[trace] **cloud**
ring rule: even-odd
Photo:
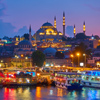
[[[14,32],[15,27],[10,23],[2,22],[4,21],[0,20],[0,38],[4,36],[12,36]]]
[[[27,26],[24,26],[21,28],[16,32],[13,33],[16,35],[20,35],[21,36],[26,33],[29,33],[29,28],[28,30]],[[34,32],[35,33],[32,29],[31,32],[32,30],[32,36]]]
[[[4,36],[13,37],[17,35],[21,36],[25,33],[29,33],[29,28],[28,30],[27,26],[24,26],[21,28],[16,32],[14,30],[17,28],[10,23],[4,22],[0,19],[0,38],[3,38]],[[32,35],[35,33],[32,29]]]
[[[66,28],[66,32],[69,37],[73,37],[74,36],[73,33],[73,26],[67,26]]]
[[[4,15],[5,15],[5,13],[6,7],[4,3],[2,3],[2,0],[0,0],[0,17]]]
[[[84,6],[88,7],[93,10],[96,11],[100,12],[100,7],[95,7],[89,4],[84,4]]]

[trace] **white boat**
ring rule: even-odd
[[[58,87],[67,89],[72,90],[73,90],[76,89],[74,90],[78,89],[76,90],[82,89],[83,85],[82,87],[81,80],[81,74],[80,73],[68,72],[58,72],[55,76],[55,80],[54,78],[55,82],[55,85]]]
[[[82,84],[85,86],[93,87],[97,87],[100,88],[100,71],[98,70],[95,70],[91,71],[86,71],[82,72]]]

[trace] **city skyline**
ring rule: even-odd
[[[85,20],[86,26],[86,35],[90,35],[91,36],[92,34],[97,35],[99,35],[100,30],[99,25],[100,27],[100,20],[99,22],[100,14],[100,4],[99,6],[100,1],[98,0],[87,0],[82,1],[78,0],[77,1],[71,0],[69,1],[65,0],[61,1],[63,0],[43,0],[29,0],[16,0],[18,1],[12,0],[8,0],[10,1],[4,0],[0,0],[0,31],[1,29],[0,33],[1,33],[0,37],[7,36],[13,36],[18,35],[22,36],[24,33],[28,33],[30,23],[32,27],[32,35],[41,27],[43,23],[47,22],[47,21],[53,24],[54,24],[54,16],[56,16],[57,24],[57,29],[62,32],[63,28],[62,26],[63,18],[63,12],[65,12],[66,24],[66,28],[70,26],[71,30],[73,25],[74,27],[74,23],[76,28],[76,33],[83,32],[83,23]],[[68,31],[66,30],[68,36],[72,35],[73,34],[68,34]]]

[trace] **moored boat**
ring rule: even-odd
[[[100,71],[98,70],[93,70],[89,71],[86,71],[82,72],[82,84],[85,86],[91,87],[95,87],[100,88]]]
[[[70,90],[78,90],[82,89],[83,85],[82,87],[81,80],[81,74],[80,73],[68,72],[60,72],[56,74],[55,79],[55,84],[57,87],[64,88]]]
[[[5,79],[4,83],[3,81],[3,86],[30,86],[38,84],[37,83],[36,77],[32,77],[32,75],[23,73],[24,72],[22,72],[18,74],[14,74],[13,76],[13,74],[9,76],[9,73]]]

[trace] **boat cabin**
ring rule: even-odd
[[[56,76],[55,79],[56,81],[62,84],[66,84],[77,83],[81,83],[81,74],[80,73],[68,72],[60,72],[55,75]]]

